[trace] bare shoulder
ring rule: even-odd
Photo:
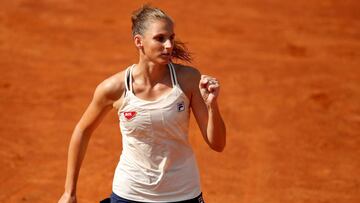
[[[201,77],[201,74],[199,70],[193,67],[180,64],[174,64],[175,69],[177,77],[178,83],[179,81],[180,86],[183,91],[187,96],[190,100],[192,94],[198,89],[198,85]]]
[[[182,77],[186,78],[190,77],[191,78],[200,78],[201,74],[199,70],[194,67],[190,66],[188,66],[181,64],[174,64],[175,69],[177,74],[179,78],[177,79],[184,78]]]
[[[94,97],[99,97],[99,99],[103,100],[114,101],[118,100],[122,95],[125,89],[124,79],[126,70],[124,70],[111,76],[102,81],[96,88],[95,92]]]

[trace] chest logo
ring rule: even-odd
[[[136,112],[134,111],[130,111],[132,112],[125,112],[123,113],[125,118],[128,120],[130,120],[136,116]]]
[[[180,101],[182,102],[177,103],[177,111],[180,112],[185,110],[185,106],[184,101]]]

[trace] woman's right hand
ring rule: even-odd
[[[75,195],[73,196],[67,193],[64,193],[58,202],[59,203],[77,203],[77,200]]]

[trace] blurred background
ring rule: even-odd
[[[214,153],[205,143],[193,118],[191,124],[190,139],[199,162],[203,192],[207,203],[299,203],[303,202],[324,203],[360,203],[360,2],[356,0],[322,0],[314,1],[256,0],[188,1],[170,0],[147,1],[166,11],[176,22],[175,32],[177,37],[186,43],[196,59],[192,65],[203,73],[217,77],[221,83],[220,107],[228,129],[227,147],[223,153]],[[137,0],[128,1],[116,0],[93,1],[89,0],[0,0],[0,202],[57,202],[63,191],[66,171],[67,150],[73,128],[89,103],[96,85],[106,78],[137,62],[138,56],[132,41],[130,17],[132,12],[146,2]],[[112,111],[93,135],[82,167],[78,185],[78,200],[82,203],[96,202],[110,195],[113,174],[121,152],[121,137],[116,112]]]

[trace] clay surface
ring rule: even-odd
[[[152,1],[153,5],[160,7],[175,19],[177,37],[188,44],[195,57],[194,65],[204,74],[216,76],[221,84],[220,106],[228,131],[227,147],[223,153],[215,153],[205,144],[193,119],[189,136],[199,163],[204,197],[207,203],[360,203],[360,0],[337,1],[333,0],[310,1],[258,0],[197,0],[187,1],[173,0],[168,1]],[[96,85],[106,78],[137,62],[138,58],[131,36],[130,14],[144,1],[104,0],[100,1],[82,0],[1,0],[0,8],[0,202],[57,202],[63,191],[66,171],[67,148],[73,128],[89,103]],[[121,152],[121,139],[116,112],[112,111],[93,134],[81,171],[78,186],[78,200],[82,203],[96,203],[110,194],[113,174]]]

